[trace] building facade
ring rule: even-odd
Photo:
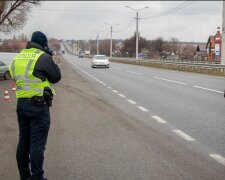
[[[221,41],[222,37],[220,32],[220,28],[218,26],[216,35],[212,36],[213,35],[209,36],[206,46],[207,54],[207,56],[209,61],[213,61],[220,62],[221,54]]]

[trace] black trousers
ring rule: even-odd
[[[31,99],[18,99],[17,106],[17,112],[19,128],[19,142],[17,148],[17,152],[16,156],[20,177],[21,180],[26,180],[30,179],[35,180],[44,180],[44,172],[43,168],[44,156],[45,147],[47,142],[48,133],[50,125],[50,118],[49,107],[45,104],[38,106],[33,103]]]

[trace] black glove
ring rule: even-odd
[[[46,90],[45,89],[43,95],[45,99],[45,100],[49,107],[53,106],[52,105],[53,95],[50,91]]]
[[[53,56],[53,51],[54,50],[50,49],[47,45],[44,49],[45,52],[51,56]]]

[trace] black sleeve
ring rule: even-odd
[[[57,64],[55,64],[51,56],[45,53],[40,56],[35,65],[33,74],[34,76],[39,78],[43,81],[47,80],[45,79],[47,78],[49,82],[53,83],[57,83],[61,78],[61,73],[59,68]]]

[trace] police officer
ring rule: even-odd
[[[43,165],[44,159],[44,152],[47,141],[48,133],[50,125],[50,115],[49,110],[55,91],[52,86],[53,83],[57,83],[61,78],[60,68],[55,64],[52,58],[52,53],[48,47],[48,41],[46,35],[39,31],[35,31],[32,35],[31,41],[28,42],[25,49],[20,52],[15,58],[10,65],[10,73],[12,78],[16,83],[16,97],[18,98],[17,105],[17,112],[19,128],[19,142],[17,148],[17,152],[16,156],[20,177],[21,180],[46,180],[44,177]]]

